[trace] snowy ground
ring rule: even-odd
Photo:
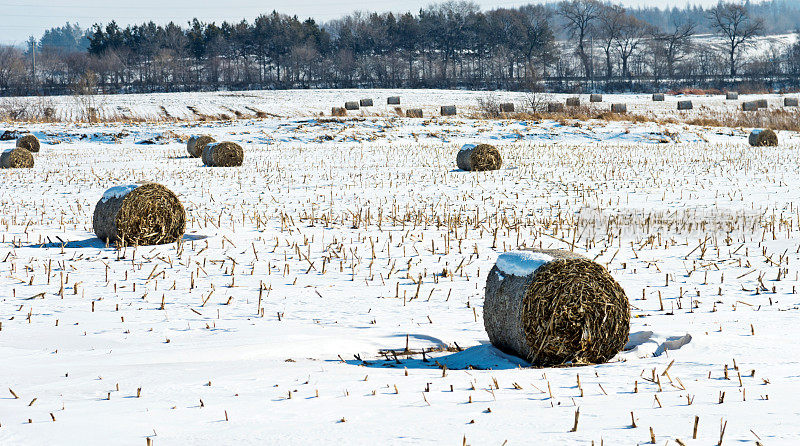
[[[667,95],[664,102],[653,102],[651,94],[608,94],[603,96],[603,102],[590,104],[588,94],[539,94],[534,96],[519,92],[491,92],[448,90],[395,90],[374,89],[370,90],[308,90],[178,93],[116,95],[101,95],[77,98],[70,96],[49,97],[11,98],[3,100],[13,104],[27,104],[28,111],[38,116],[46,107],[53,108],[54,120],[64,122],[86,121],[88,107],[96,109],[97,120],[106,121],[179,121],[248,119],[258,117],[287,118],[311,117],[321,115],[330,116],[332,107],[344,107],[345,101],[358,101],[363,98],[373,99],[374,106],[348,112],[348,116],[396,116],[398,106],[386,104],[388,96],[401,96],[399,109],[404,116],[406,109],[421,108],[425,117],[440,116],[440,106],[456,105],[460,116],[474,116],[479,110],[480,101],[489,99],[514,103],[518,111],[529,107],[532,99],[539,104],[547,102],[564,102],[567,97],[579,97],[582,105],[590,106],[596,112],[609,111],[612,103],[626,103],[628,113],[658,119],[673,118],[679,120],[706,117],[715,118],[741,110],[741,102],[767,98],[771,110],[782,108],[784,95],[740,95],[738,100],[725,100],[725,95]],[[693,100],[694,109],[686,111],[677,111],[678,100]],[[797,97],[796,93],[787,97]]]
[[[799,135],[781,131],[779,148],[749,148],[745,130],[597,121],[579,123],[371,118],[354,121],[278,118],[221,123],[106,125],[47,124],[5,127],[33,130],[44,142],[33,170],[0,170],[0,445],[146,445],[223,444],[590,444],[643,444],[655,437],[655,444],[716,444],[725,425],[723,444],[796,444],[800,442],[798,312],[800,230]],[[570,247],[606,265],[630,297],[633,315],[629,348],[607,365],[535,369],[488,346],[482,320],[483,282],[500,253],[521,246]],[[115,251],[92,235],[92,209],[107,188],[143,180],[159,181],[180,195],[190,219],[182,244]],[[245,146],[245,162],[242,168],[207,168],[185,155],[185,135],[204,132]],[[459,145],[472,141],[493,142],[504,154],[503,170],[476,174],[454,169]],[[264,92],[265,109],[283,110],[294,97]],[[320,107],[334,100],[317,91]],[[578,431],[570,432],[579,408]],[[697,441],[691,438],[698,415]]]

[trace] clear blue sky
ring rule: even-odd
[[[321,22],[336,18],[356,10],[405,12],[414,11],[437,1],[433,0],[409,0],[399,1],[377,0],[366,1],[362,0],[280,0],[270,1],[238,0],[219,0],[213,3],[194,0],[90,0],[84,1],[72,0],[29,1],[21,0],[0,0],[0,43],[17,44],[24,42],[30,35],[41,36],[44,30],[67,22],[78,23],[85,29],[98,22],[105,23],[113,19],[122,25],[146,22],[152,20],[158,23],[173,21],[182,25],[195,16],[205,22],[237,21],[244,19],[252,20],[260,14],[274,10],[306,18],[310,16]],[[508,0],[474,0],[481,8],[509,7],[532,3],[543,2],[543,0],[514,1]],[[621,3],[629,5],[684,5],[688,0],[622,0]],[[715,4],[717,0],[691,0],[692,4]]]

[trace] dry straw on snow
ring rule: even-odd
[[[738,92],[727,92],[726,95],[726,100],[738,100]]]
[[[754,129],[749,135],[748,141],[751,146],[759,147],[764,146],[778,146],[778,139],[777,135],[773,130],[769,129]]]
[[[467,171],[484,171],[501,169],[502,163],[502,158],[497,148],[488,144],[468,144],[463,146],[457,155],[457,164],[458,168]]]
[[[408,109],[406,112],[406,117],[411,118],[423,118],[423,110],[421,109]]]
[[[190,157],[197,158],[201,156],[204,148],[207,144],[212,143],[217,141],[214,138],[208,135],[204,135],[198,136],[194,136],[190,137],[187,143],[187,151]]]
[[[600,94],[591,94],[590,97],[590,102],[594,103],[601,102],[602,102],[602,95]]]
[[[484,323],[492,345],[504,351],[522,357],[536,366],[551,366],[566,363],[601,363],[607,361],[624,348],[628,338],[630,327],[630,315],[629,302],[624,291],[604,267],[581,256],[567,251],[553,250],[528,250],[520,254],[532,254],[541,259],[540,266],[532,271],[514,271],[521,275],[503,271],[496,264],[489,273],[486,285],[484,309]]]
[[[228,167],[241,166],[243,162],[243,150],[241,146],[233,142],[220,142],[206,145],[202,155],[202,160],[205,165],[212,167]]]
[[[164,186],[154,183],[147,183],[142,185],[120,186],[109,189],[97,204],[94,211],[93,224],[95,234],[106,243],[119,242],[120,245],[150,245],[172,243],[181,239],[185,230],[186,215],[184,208],[176,195]]]
[[[17,139],[16,143],[16,147],[26,149],[30,152],[39,152],[40,148],[40,143],[37,137],[31,134],[27,134]]]
[[[662,93],[654,93],[652,96],[652,101],[658,101],[660,102],[665,100],[665,95]]]
[[[12,149],[7,149],[0,154],[0,168],[32,168],[34,165],[34,161],[32,153],[25,149],[17,147]]]
[[[693,108],[693,105],[691,100],[684,100],[682,101],[678,101],[677,105],[677,109],[680,110],[689,110]]]

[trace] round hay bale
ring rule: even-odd
[[[346,109],[341,107],[332,107],[331,112],[331,116],[338,117],[342,117],[346,116]]]
[[[749,135],[748,140],[750,145],[755,147],[770,146],[778,146],[778,139],[777,135],[773,130],[769,129],[754,129]]]
[[[727,92],[726,95],[726,100],[738,100],[738,92]]]
[[[498,170],[502,165],[502,158],[500,153],[496,147],[488,144],[465,144],[460,150],[457,155],[457,164],[458,168],[467,171],[481,171]]]
[[[406,112],[406,117],[411,118],[423,118],[423,110],[421,109],[408,109]]]
[[[653,94],[652,95],[652,101],[661,102],[665,101],[665,95],[662,93],[655,93]]]
[[[792,98],[786,97],[788,98],[784,98],[784,106],[787,107],[797,107],[799,102],[797,97],[793,98]]]
[[[455,104],[450,106],[442,106],[440,110],[441,117],[442,116],[454,116],[458,113],[457,112]]]
[[[693,105],[691,100],[684,100],[682,101],[678,101],[677,105],[677,109],[680,110],[689,110],[693,108]]]
[[[347,101],[345,104],[345,109],[348,110],[359,110],[361,104],[357,101]]]
[[[364,98],[366,99],[362,99],[359,101],[361,107],[369,107],[373,106],[373,100],[369,98]]]
[[[760,99],[756,100],[758,107],[759,108],[768,108],[768,100],[766,99]]]
[[[550,113],[554,113],[563,112],[564,110],[564,104],[559,103],[555,102],[552,102],[547,104],[547,111]]]
[[[202,135],[198,136],[197,135],[190,137],[187,143],[187,151],[190,157],[197,158],[201,156],[206,145],[210,143],[216,142],[216,139],[208,135]]]
[[[28,150],[17,147],[18,148],[7,149],[0,154],[0,168],[32,168],[34,165],[34,161],[32,153]]]
[[[186,214],[183,206],[175,194],[164,186],[154,183],[148,183],[141,185],[129,185],[112,187],[106,191],[95,207],[93,218],[93,226],[95,234],[106,243],[117,242],[121,245],[151,245],[173,243],[181,239],[185,230]]]
[[[26,149],[31,152],[39,152],[40,148],[40,143],[37,137],[31,134],[27,134],[17,139],[16,143],[16,147]]]
[[[581,98],[577,97],[566,98],[566,106],[575,107],[580,106],[580,99]]]
[[[628,339],[630,327],[630,313],[629,302],[622,288],[603,266],[574,253],[558,250],[528,250],[503,253],[487,276],[484,307],[484,323],[491,343],[498,349],[525,359],[536,366],[551,366],[566,363],[604,363],[623,349]]]
[[[205,165],[211,167],[230,167],[241,166],[243,162],[243,150],[241,146],[233,142],[220,142],[206,145],[202,153],[202,160]]]
[[[758,105],[756,101],[748,101],[742,103],[742,110],[745,111],[757,111],[758,109]]]
[[[626,104],[620,103],[616,103],[611,105],[611,112],[616,113],[627,113],[627,108]]]
[[[503,113],[513,113],[515,110],[515,105],[512,103],[501,103],[500,106],[500,111]]]
[[[400,105],[400,97],[398,96],[394,96],[392,97],[388,97],[387,100],[387,104],[390,105]]]
[[[593,103],[597,103],[602,102],[602,94],[591,94],[590,97],[590,102]]]

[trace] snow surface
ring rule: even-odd
[[[123,185],[117,186],[112,187],[105,191],[101,199],[104,203],[105,202],[112,199],[123,197],[140,186],[137,184],[131,184],[127,185]]]
[[[226,101],[285,112],[285,116],[217,122],[123,122],[112,124],[12,124],[0,128],[32,131],[43,143],[34,168],[0,172],[0,445],[146,445],[227,444],[553,444],[558,445],[647,444],[651,427],[657,444],[717,445],[724,424],[724,444],[800,445],[798,312],[800,277],[800,136],[781,131],[779,147],[748,147],[748,128],[703,128],[678,123],[532,120],[420,119],[380,116],[334,120],[299,116],[365,93],[304,92],[259,92],[258,99],[220,94],[129,96],[113,99],[141,111],[168,98],[209,99],[207,112]],[[632,315],[629,347],[606,365],[536,369],[491,347],[483,326],[482,303],[486,276],[502,253],[525,248],[570,248],[604,265],[628,294]],[[183,243],[121,250],[109,248],[92,234],[92,210],[107,188],[153,178],[180,196],[188,215]],[[186,136],[197,132],[242,144],[249,155],[242,167],[209,169],[186,154]],[[454,165],[461,144],[488,140],[502,152],[506,170],[462,173]],[[486,95],[474,92],[401,93],[405,105],[415,100],[459,104]],[[618,102],[650,104],[633,94]],[[691,439],[695,416],[699,417],[697,439]],[[579,428],[571,433],[579,407]]]
[[[543,265],[553,260],[553,257],[544,253],[528,251],[511,251],[500,254],[496,262],[496,266],[502,273],[507,275],[526,276],[530,275]]]

